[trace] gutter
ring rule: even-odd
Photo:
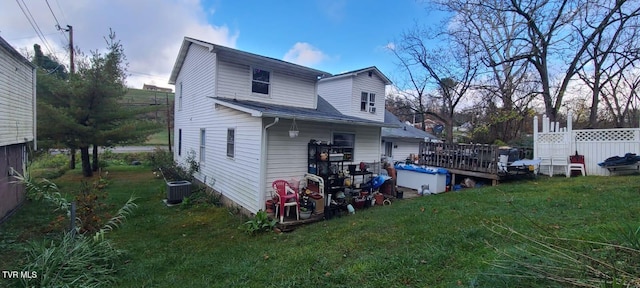
[[[280,118],[276,116],[273,122],[264,126],[262,133],[261,154],[260,180],[259,187],[260,187],[258,195],[259,197],[257,205],[258,209],[263,209],[264,201],[266,194],[266,189],[263,189],[266,181],[266,173],[268,156],[267,155],[268,148],[267,141],[268,140],[267,133],[269,128],[275,125],[279,122]]]

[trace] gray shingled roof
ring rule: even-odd
[[[395,128],[382,128],[382,138],[398,138],[423,139],[427,137],[431,139],[437,139],[437,137],[429,133],[416,128],[413,126],[403,122],[398,119],[395,115],[390,112],[385,110],[385,123],[390,124],[395,124],[399,127]]]
[[[318,104],[316,109],[279,105],[247,100],[240,100],[225,98],[221,98],[215,97],[214,99],[223,105],[227,104],[232,108],[235,106],[257,112],[263,117],[277,117],[289,119],[305,120],[310,121],[348,124],[372,126],[387,127],[398,127],[398,124],[374,121],[346,115],[341,113],[323,98],[318,95]]]

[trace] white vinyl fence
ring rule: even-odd
[[[611,174],[608,170],[597,165],[612,156],[623,156],[627,153],[635,153],[640,155],[640,128],[627,128],[580,130],[572,130],[571,115],[569,113],[566,127],[561,128],[559,122],[551,122],[547,116],[542,117],[542,131],[539,131],[537,115],[533,120],[534,134],[534,159],[541,159],[540,172],[548,175],[550,167],[554,174],[565,174],[569,156],[576,154],[584,155],[587,175],[599,175],[606,176]]]

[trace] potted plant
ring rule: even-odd
[[[306,195],[302,197],[300,204],[300,219],[309,219],[312,213],[315,208],[315,201],[314,201],[307,196]]]
[[[312,210],[304,206],[301,206],[300,209],[300,219],[302,219],[302,220],[310,218],[312,213]]]

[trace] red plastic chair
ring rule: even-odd
[[[276,205],[276,213],[277,215],[279,210],[280,224],[284,222],[285,207],[287,207],[287,217],[292,206],[296,206],[296,212],[297,220],[299,220],[299,211],[300,205],[298,193],[294,191],[286,180],[276,180],[272,183],[272,187],[278,198],[278,205]]]

